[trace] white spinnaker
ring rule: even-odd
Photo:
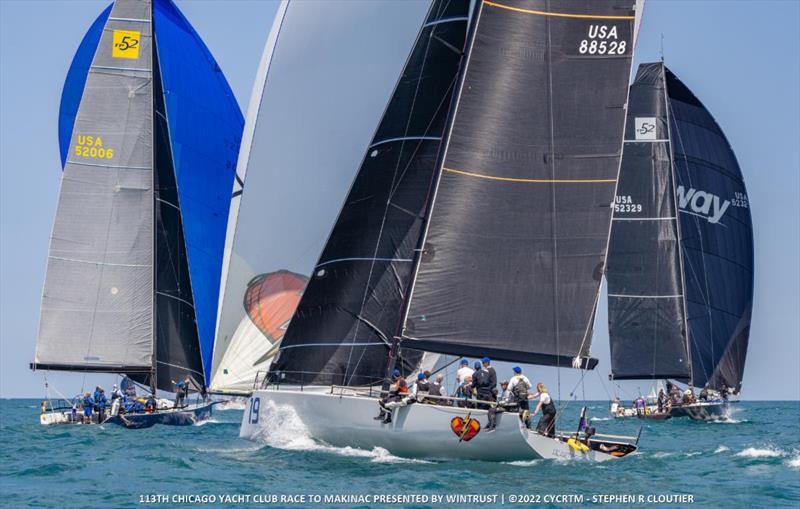
[[[43,293],[35,363],[43,367],[69,370],[73,369],[149,371],[153,361],[153,112],[151,2],[116,0],[94,55],[73,129],[68,156],[62,177],[58,205],[52,233]]]
[[[316,263],[407,56],[430,2],[398,2],[383,0],[372,2],[282,2],[264,52],[247,117],[237,171],[245,183],[241,196],[232,202],[226,244],[212,371],[212,391],[236,390],[224,387],[219,376],[227,369],[227,378],[243,380],[235,386],[252,385],[253,379],[233,370],[248,370],[254,378],[256,371],[268,369],[269,361],[252,366],[265,352],[250,335],[242,300],[248,284],[257,275],[284,270],[309,277]],[[223,367],[222,360],[236,360],[234,364]],[[228,355],[233,343],[237,347]],[[241,188],[235,183],[234,192]]]

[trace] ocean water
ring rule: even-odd
[[[602,465],[576,461],[538,461],[506,463],[471,461],[426,462],[395,457],[381,449],[371,451],[333,447],[313,441],[289,411],[271,416],[274,431],[257,443],[237,438],[242,410],[217,410],[211,420],[193,427],[155,427],[144,430],[128,430],[115,426],[42,426],[38,424],[39,400],[0,400],[0,506],[7,507],[345,507],[576,507],[680,507],[757,508],[800,507],[800,402],[741,402],[728,422],[705,423],[679,419],[657,422],[608,419],[607,402],[589,402],[594,424],[600,433],[635,434],[643,426],[638,454]],[[352,503],[325,503],[325,495],[361,495]],[[565,412],[565,423],[577,419],[578,403],[571,404]],[[482,495],[466,502],[447,498],[458,495]],[[375,498],[401,495],[417,498]]]

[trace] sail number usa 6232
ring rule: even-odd
[[[612,25],[611,26],[605,25],[591,24],[588,28],[587,37],[579,43],[578,50],[580,54],[597,55],[621,55],[625,54],[627,47],[627,40],[619,40],[618,30],[616,26]]]

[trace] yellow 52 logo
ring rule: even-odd
[[[113,30],[113,36],[112,57],[116,58],[139,59],[139,54],[140,32],[135,31],[117,30]]]

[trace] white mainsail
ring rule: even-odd
[[[424,2],[283,2],[279,7],[261,62],[248,111],[229,219],[212,368],[211,390],[217,392],[250,392],[258,372],[265,372],[271,361],[270,350],[282,335],[267,337],[258,327],[254,327],[243,304],[248,285],[257,277],[285,270],[302,277],[310,276],[357,169],[371,135],[383,111],[428,4]]]

